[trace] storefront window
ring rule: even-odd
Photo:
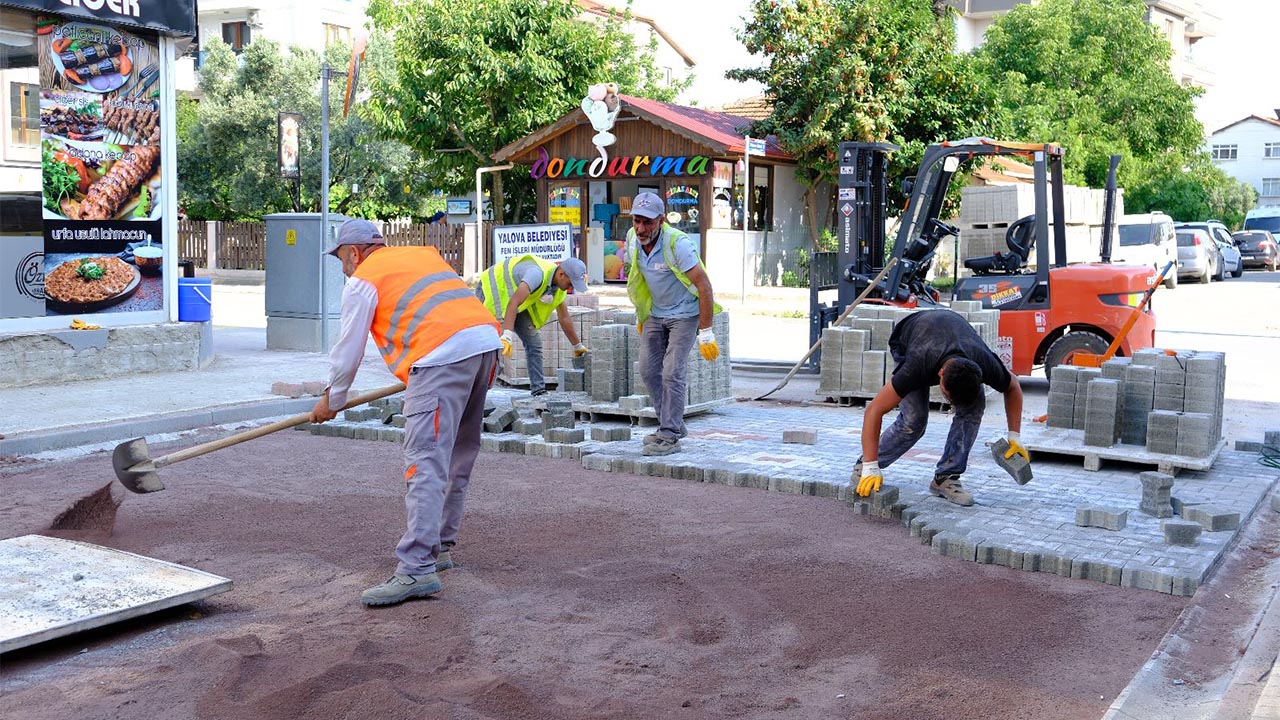
[[[39,85],[11,81],[9,85],[10,91],[9,110],[11,131],[10,140],[15,145],[35,146],[39,144],[40,130]]]
[[[673,185],[666,190],[666,198],[667,222],[675,228],[689,234],[696,234],[700,232],[699,201],[699,188],[694,185]]]
[[[754,231],[770,230],[772,226],[772,181],[773,167],[766,165],[753,165],[751,166],[752,182],[752,194],[749,208],[750,218],[748,229]],[[732,229],[742,230],[742,217],[745,177],[743,164],[740,160],[735,168],[732,207]]]
[[[711,206],[711,227],[719,229],[729,229],[733,227],[736,204],[734,198],[734,162],[716,161],[713,167],[713,196]]]
[[[576,231],[581,223],[581,213],[582,191],[579,183],[569,184],[552,185],[550,189],[549,204],[549,222],[554,223],[570,223]]]

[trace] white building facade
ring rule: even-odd
[[[1280,205],[1280,118],[1280,110],[1275,118],[1253,115],[1221,128],[1210,135],[1207,148],[1215,164],[1230,176],[1254,186],[1259,192],[1258,206]]]
[[[366,11],[368,0],[202,0],[199,4],[198,22],[201,41],[219,37],[238,53],[256,39],[267,38],[285,47],[298,46],[319,52],[334,42],[350,43],[355,34],[368,23]],[[193,47],[191,57],[183,58],[177,70],[176,83],[179,90],[195,91],[197,84],[197,72],[203,51]]]

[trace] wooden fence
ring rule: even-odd
[[[244,222],[215,222],[180,220],[178,224],[178,254],[180,260],[193,262],[197,267],[207,267],[209,258],[208,245],[210,233],[217,238],[216,261],[218,269],[266,270],[266,236],[264,223]],[[384,236],[390,246],[432,246],[437,248],[446,262],[457,272],[462,272],[464,247],[464,226],[414,223],[402,220],[382,222]]]

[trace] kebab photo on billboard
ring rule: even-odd
[[[96,96],[79,93],[52,93],[42,92],[40,113],[42,130],[45,134],[78,141],[103,141],[106,132],[101,104]]]
[[[67,86],[98,93],[110,92],[123,86],[132,72],[133,66],[129,48],[121,34],[107,27],[77,22],[68,22],[56,29],[50,47],[55,70]]]
[[[103,143],[84,143],[45,137],[42,148],[42,171],[44,187],[44,218],[78,220],[117,220],[154,219],[160,217],[160,147],[144,145],[125,146]]]

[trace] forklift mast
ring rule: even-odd
[[[840,145],[839,173],[836,204],[840,215],[838,242],[837,267],[842,268],[838,298],[838,312],[842,312],[869,284],[885,265],[885,225],[887,202],[887,170],[889,154],[899,150],[898,146],[887,143],[846,142]]]

